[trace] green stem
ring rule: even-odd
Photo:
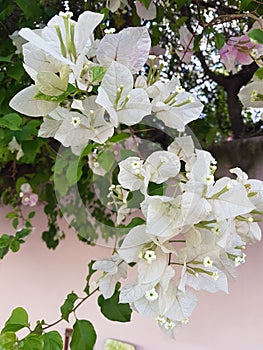
[[[75,312],[79,306],[83,303],[91,296],[100,289],[98,288],[97,288],[94,290],[80,301],[72,310],[71,313],[75,313]],[[54,322],[50,324],[48,324],[44,327],[42,329],[43,331],[52,327],[56,325],[65,319],[61,317],[61,318]]]

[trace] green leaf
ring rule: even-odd
[[[108,319],[113,321],[124,322],[129,322],[131,318],[131,315],[132,311],[129,304],[120,304],[119,301],[119,295],[120,293],[116,290],[112,297],[107,299],[105,299],[101,294],[98,298],[98,304],[100,307],[102,314]]]
[[[51,331],[49,332],[44,334],[43,337],[44,342],[44,346],[43,350],[62,350],[63,346],[63,340],[60,334],[56,331]]]
[[[66,299],[63,304],[60,308],[61,313],[61,317],[67,321],[68,321],[69,316],[70,314],[73,310],[75,301],[79,298],[78,297],[73,291],[72,293],[68,294]]]
[[[61,196],[65,196],[67,193],[69,188],[69,184],[67,180],[64,175],[57,175],[59,176],[55,176],[55,180],[54,185],[55,183],[55,189]]]
[[[12,78],[19,82],[21,81],[21,79],[25,73],[24,69],[23,68],[22,62],[17,62],[12,65],[9,66],[7,70],[7,75]]]
[[[121,224],[117,227],[121,228],[125,228],[130,229],[136,226],[140,225],[145,224],[145,220],[141,218],[137,217],[136,217],[132,219],[128,225],[125,225]]]
[[[15,348],[14,346],[16,342],[17,338],[15,333],[11,332],[7,332],[5,333],[0,335],[0,349],[7,350],[13,350]]]
[[[251,30],[248,34],[250,38],[256,41],[260,44],[263,44],[263,31],[260,29],[253,29],[255,30]]]
[[[55,249],[59,243],[59,239],[56,238],[57,233],[58,231],[58,227],[55,225],[51,223],[48,231],[44,231],[42,234],[42,238],[45,242],[48,248],[51,249]],[[45,209],[47,207],[46,205]]]
[[[260,68],[256,71],[254,75],[261,80],[263,80],[263,67]]]
[[[73,350],[93,350],[97,337],[96,333],[92,324],[92,323],[87,320],[76,320],[76,321],[73,327],[73,331],[71,340],[70,345],[70,349]]]
[[[98,161],[102,168],[108,172],[111,170],[115,162],[115,157],[113,153],[113,152],[108,151],[104,151],[98,155]]]
[[[34,162],[36,157],[38,153],[40,153],[41,146],[43,145],[43,141],[39,138],[36,138],[36,139],[25,141],[22,143],[22,147],[24,154],[24,156],[20,159],[25,163],[30,164]]]
[[[129,157],[137,157],[138,155],[137,156],[136,152],[126,149],[121,149],[120,152],[120,156],[121,160],[124,160]]]
[[[17,215],[17,212],[10,212],[8,213],[7,213],[5,217],[10,219],[13,218],[17,217],[18,213]]]
[[[10,63],[12,59],[13,55],[14,54],[11,54],[7,56],[0,56],[0,62],[5,62]]]
[[[28,18],[32,18],[36,19],[36,17],[40,17],[41,15],[41,10],[36,1],[37,0],[29,0],[31,1],[25,0],[15,0],[16,3],[24,13],[25,17]]]
[[[35,215],[35,211],[33,211],[28,214],[28,219],[32,219]]]
[[[19,349],[24,350],[43,350],[44,348],[44,341],[42,335],[32,334],[27,335],[24,339],[20,341],[20,345]]]
[[[14,218],[12,222],[12,226],[16,229],[18,225],[19,221],[17,217],[15,218]]]
[[[61,95],[55,96],[51,96],[44,94],[40,91],[34,96],[35,101],[36,100],[43,100],[48,101],[55,102],[59,103],[64,101],[67,97],[68,96],[68,92],[62,93]]]
[[[130,137],[130,134],[128,133],[122,132],[118,134],[116,134],[109,139],[108,138],[108,142],[116,143],[122,141],[123,141],[129,137]]]
[[[6,115],[1,118],[0,119],[0,125],[1,127],[5,127],[13,131],[19,130],[21,129],[20,126],[22,124],[23,120],[17,113],[11,113]]]
[[[11,251],[15,253],[15,252],[19,251],[20,247],[20,242],[14,239],[14,240],[11,241],[10,246]]]
[[[214,36],[216,48],[219,50],[222,48],[225,43],[225,36],[221,33],[215,33]]]
[[[191,0],[177,0],[175,1],[177,5],[177,10],[179,11],[182,7],[184,5],[189,5],[191,4]]]
[[[90,68],[91,76],[91,83],[97,82],[101,82],[107,70],[105,67],[99,66],[94,66]]]
[[[28,327],[29,323],[28,322],[28,315],[25,309],[21,307],[18,307],[13,310],[11,315],[9,319],[6,322],[4,328],[3,328],[1,333],[12,332],[16,332],[21,329],[27,327]]]
[[[20,238],[19,239],[27,237],[31,232],[31,228],[24,228],[16,232],[16,238]]]
[[[245,10],[248,6],[253,0],[241,0],[240,6],[239,10],[241,11]]]
[[[88,265],[88,274],[86,278],[86,285],[84,289],[84,291],[88,296],[90,292],[89,288],[89,284],[91,277],[96,271],[97,270],[93,270],[92,267],[95,261],[96,260],[91,260],[89,264]]]
[[[157,195],[161,196],[164,195],[165,191],[165,190],[167,187],[167,185],[163,183],[159,184],[157,184],[153,182],[149,182],[148,189],[148,194],[151,196]]]
[[[79,159],[76,160],[71,162],[70,163],[67,169],[66,173],[66,177],[68,181],[70,186],[78,182],[82,175],[82,169],[79,165]]]
[[[194,43],[194,49],[192,50],[196,51],[199,51],[200,49],[200,42],[203,36],[202,34],[197,34],[196,36],[195,34]]]

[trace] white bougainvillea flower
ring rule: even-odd
[[[104,66],[108,67],[115,61],[125,66],[134,74],[141,70],[148,58],[149,53],[151,45],[151,40],[146,27],[133,27],[129,28],[126,28],[116,34],[107,34],[101,41],[98,47],[97,54],[97,58],[99,63]]]
[[[28,116],[37,117],[47,115],[57,107],[59,103],[50,101],[36,99],[35,97],[39,92],[38,88],[33,84],[17,93],[11,100],[9,104],[11,108],[23,114]]]
[[[112,257],[95,262],[92,267],[95,270],[100,270],[104,272],[98,283],[99,284],[99,288],[101,292],[105,299],[110,298],[114,294],[116,283],[122,278],[126,279],[127,271],[127,267],[128,267],[127,263],[118,256],[118,254],[114,254]]]
[[[170,152],[174,153],[178,156],[180,160],[182,160],[186,163],[188,163],[192,157],[193,158],[195,156],[195,152],[193,139],[189,136],[181,136],[183,137],[178,137],[174,139],[174,140],[169,146],[167,149]]]
[[[174,294],[174,302],[173,302],[171,307],[170,308],[165,314],[166,317],[175,321],[179,321],[183,323],[187,323],[188,318],[189,318],[193,311],[197,303],[197,299],[195,295],[188,290],[184,292],[181,291],[177,289]]]
[[[10,106],[14,109],[23,114],[30,116],[44,116],[48,114],[52,111],[60,104],[56,101],[56,97],[62,95],[67,89],[68,83],[69,71],[68,67],[64,65],[59,72],[59,76],[52,71],[44,71],[38,72],[34,70],[29,70],[31,77],[35,79],[35,84],[22,90],[13,97],[10,102]],[[45,94],[44,98],[41,97]],[[51,69],[52,64],[49,68]]]
[[[69,64],[76,63],[79,57],[87,54],[91,45],[91,40],[93,32],[96,27],[103,19],[103,14],[95,13],[88,11],[86,11],[80,15],[77,22],[71,19],[73,13],[67,12],[65,13],[61,12],[59,16],[57,15],[50,20],[45,28],[41,30],[31,30],[28,28],[24,28],[20,30],[19,35],[31,43],[38,48],[49,54],[60,61]]]
[[[136,7],[136,10],[139,17],[146,20],[151,20],[155,18],[157,14],[156,5],[155,5],[153,0],[150,3],[148,8],[145,7],[143,3],[137,0],[135,3]]]
[[[241,89],[241,90],[238,95],[239,98],[244,107],[263,108],[263,81],[261,80],[254,80]]]
[[[8,144],[8,149],[11,153],[15,153],[13,152],[17,151],[16,158],[18,161],[22,156],[23,158],[24,153],[21,146],[17,141],[15,136],[14,135],[12,139]]]
[[[66,147],[70,146],[74,147],[79,146],[85,147],[88,143],[90,139],[101,144],[105,142],[108,138],[112,136],[114,132],[114,127],[110,123],[105,120],[105,110],[95,102],[96,96],[88,96],[82,103],[83,108],[81,113],[74,111],[69,112],[67,109],[59,107],[57,110],[60,116],[61,123],[54,136],[58,140]]]
[[[246,217],[242,217],[242,220],[236,220],[236,225],[235,225],[237,233],[242,239],[245,243],[254,243],[261,240],[262,235],[261,230],[257,222],[254,222],[253,217],[249,216],[244,216]]]
[[[120,171],[118,175],[118,180],[121,185],[125,188],[132,190],[140,190],[144,194],[146,194],[146,190],[149,183],[149,181],[159,184],[164,182],[170,178],[178,175],[180,168],[180,162],[178,157],[174,153],[166,151],[156,151],[151,154],[146,160],[145,162],[137,157],[130,157],[119,163]]]
[[[50,72],[57,73],[63,69],[66,65],[49,54],[42,50],[37,47],[30,42],[23,45],[23,52],[24,68],[31,78],[35,81],[37,76],[38,72]]]
[[[246,189],[241,184],[234,180],[225,177],[218,180],[209,190],[207,194],[207,199],[212,208],[214,215],[221,220],[231,218],[251,212],[255,207],[248,197]]]
[[[164,122],[166,126],[176,129],[179,131],[185,131],[185,125],[199,117],[202,111],[203,107],[202,103],[196,99],[193,95],[185,91],[181,88],[177,79],[173,77],[172,80],[165,83],[158,82],[158,86],[159,92],[152,102],[152,111],[156,113],[156,117]]]
[[[216,169],[216,164],[215,160],[209,152],[207,151],[196,149],[195,152],[195,156],[190,157],[189,162],[186,163],[186,168],[187,172],[186,174],[188,181],[183,187],[186,192],[189,192],[202,195],[206,192],[208,187],[211,187],[214,183],[214,173]]]
[[[129,7],[128,2],[127,0],[106,0],[106,6],[110,11],[115,12],[120,8],[124,8],[126,5],[130,10],[130,5]]]
[[[144,193],[145,193],[149,178],[144,166],[144,161],[142,160],[138,157],[130,157],[120,162],[119,165],[120,170],[118,176],[118,181],[123,188],[126,188],[132,191],[139,190],[140,190]]]
[[[145,165],[146,172],[149,172],[150,176],[150,181],[154,182],[158,184],[162,183],[172,177],[176,177],[179,172],[181,167],[179,158],[174,153],[166,151],[156,151],[151,154],[146,160]]]
[[[119,123],[123,123],[127,125],[133,125],[141,121],[143,117],[151,113],[151,107],[149,99],[145,91],[140,88],[133,89],[133,76],[129,69],[123,65],[117,62],[112,62],[105,75],[98,90],[98,96],[96,102],[107,110],[111,119],[112,124],[116,127]]]
[[[146,218],[146,232],[155,236],[164,238],[168,239],[179,234],[182,229],[183,221],[181,209],[181,195],[174,198],[162,196],[148,196],[142,204],[142,211]]]

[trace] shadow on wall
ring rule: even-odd
[[[213,145],[209,150],[218,162],[218,168],[215,174],[217,178],[224,176],[231,176],[229,169],[233,168],[238,167],[248,174],[249,178],[263,180],[263,136],[254,137],[243,139],[238,139],[230,141],[227,141]]]

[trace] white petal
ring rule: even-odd
[[[158,184],[163,182],[167,180],[171,177],[175,177],[179,172],[181,167],[179,159],[174,153],[166,151],[157,151],[153,153],[146,159],[146,171],[149,171],[151,175],[150,180]]]
[[[186,291],[185,293],[178,291],[176,295],[176,299],[175,302],[171,308],[166,314],[166,316],[167,316],[174,320],[183,321],[188,318],[191,314],[197,303],[197,300],[195,296],[187,290]]]
[[[149,115],[151,112],[151,105],[147,94],[144,89],[138,88],[130,91],[129,94],[130,99],[126,105],[123,109],[117,111],[118,117],[119,122],[128,125],[133,125],[138,123],[142,120],[144,116]]]
[[[194,154],[194,145],[193,140],[191,136],[185,136],[181,137],[178,137],[172,142],[168,148],[168,151],[171,152],[175,153],[178,157],[186,162],[188,162],[190,158],[192,158]]]
[[[136,1],[136,9],[137,13],[140,18],[148,20],[152,20],[152,19],[156,18],[157,13],[156,9],[156,5],[152,2],[154,1],[151,2],[149,7],[147,10],[146,8],[140,1]]]
[[[138,282],[142,284],[148,284],[152,283],[154,285],[158,283],[161,279],[167,266],[168,260],[168,254],[163,253],[161,249],[158,246],[155,251],[156,256],[156,260],[152,261],[150,264],[143,259],[141,259],[138,263]]]
[[[136,284],[138,283],[134,283],[132,284],[128,284],[124,286],[121,290],[119,300],[120,303],[130,303],[134,302],[139,299],[142,298],[147,290],[151,289],[151,286],[144,284],[146,285]]]
[[[19,112],[26,115],[36,117],[40,116],[44,116],[48,114],[57,107],[57,103],[48,101],[38,100],[34,99],[35,95],[40,91],[36,88],[37,87],[33,85],[31,86],[26,88],[22,90],[13,97],[10,102],[10,107]]]
[[[199,273],[197,277],[193,275],[188,273],[187,276],[187,285],[188,285],[196,290],[203,290],[207,291],[211,293],[214,293],[220,290],[226,292],[224,293],[228,293],[228,283],[226,275],[221,271],[217,270],[218,275],[218,279],[216,280],[214,279],[209,275],[205,273]]]
[[[106,93],[109,97],[109,98],[112,103],[113,104],[116,98],[117,89],[122,85],[123,87],[122,96],[120,100],[120,101],[124,100],[127,95],[132,90],[133,86],[133,77],[129,69],[122,64],[121,64],[117,62],[113,61],[109,67],[101,82],[101,87]]]
[[[143,166],[142,167],[140,158],[136,157],[130,157],[120,162],[119,165],[120,170],[118,176],[118,181],[122,187],[126,188],[133,191],[138,190],[142,188],[144,184],[144,178],[145,172]],[[135,168],[133,164],[140,164]]]
[[[128,263],[133,262],[137,262],[139,259],[139,254],[141,249],[143,245],[151,241],[152,237],[148,234],[146,233],[145,229],[145,225],[140,225],[131,229],[118,250],[118,255]]]
[[[90,46],[90,37],[92,34],[95,28],[100,24],[103,19],[104,15],[99,13],[95,13],[90,11],[85,11],[80,15],[76,24],[75,30],[76,32],[76,40],[77,52],[79,53],[83,51],[85,49]]]
[[[42,123],[38,132],[38,136],[41,137],[47,138],[52,137],[54,137],[56,133],[62,122],[62,121],[55,120],[51,118],[47,117],[43,119],[43,123]]]
[[[148,58],[151,42],[148,31],[145,27],[134,27],[124,29],[117,34],[108,34],[102,39],[98,48],[97,54],[97,58],[100,64],[105,66],[109,66],[114,61],[121,63],[127,67],[128,67],[131,72],[134,73],[138,72],[143,66]]]

